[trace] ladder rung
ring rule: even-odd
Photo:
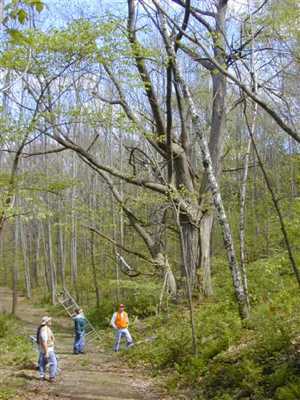
[[[97,332],[95,331],[90,331],[85,334],[86,338],[87,336],[91,336],[93,334]]]
[[[76,309],[76,306],[74,305],[70,305],[72,306],[64,307],[67,312],[68,310],[75,307]]]
[[[72,306],[74,303],[69,299],[67,300],[61,301],[60,303],[61,305],[66,306],[68,307],[71,302]]]
[[[96,329],[91,329],[87,330],[86,328],[85,333],[86,331],[86,335],[88,335],[95,332],[97,333]]]
[[[97,332],[93,332],[92,334],[88,335],[85,336],[89,338],[95,337],[99,337],[100,339],[100,337]]]
[[[92,331],[94,332],[89,332],[91,333],[85,336],[91,337],[96,336],[100,338],[100,336],[97,331]]]
[[[92,336],[88,338],[87,338],[86,342],[89,343],[94,341],[95,340],[100,340],[100,337],[99,337],[95,335],[96,336]]]

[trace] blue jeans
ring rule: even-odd
[[[74,349],[74,353],[79,353],[84,351],[85,342],[84,337],[85,333],[83,332],[75,332]]]
[[[115,340],[114,351],[118,352],[120,348],[120,343],[123,336],[125,336],[126,340],[127,348],[133,346],[133,341],[128,329],[129,328],[125,328],[121,329],[117,329],[116,332]]]
[[[48,360],[49,366],[49,374],[50,378],[55,378],[55,377],[57,373],[57,359],[54,351],[50,351]],[[39,353],[38,367],[40,375],[41,378],[45,377],[46,366],[47,364],[47,359],[45,358],[45,354],[42,352]]]

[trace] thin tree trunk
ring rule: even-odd
[[[43,251],[44,255],[43,259],[44,263],[44,274],[43,274],[45,286],[47,288],[48,292],[51,292],[51,287],[49,275],[48,260],[47,240],[45,233],[45,228],[42,222],[41,223],[41,238],[43,245]]]
[[[47,231],[48,235],[47,239],[48,245],[47,244],[49,266],[50,276],[50,282],[51,298],[51,302],[52,304],[56,304],[56,285],[57,287],[56,280],[56,271],[53,252],[52,236],[52,232],[50,219],[48,219],[47,226]]]
[[[100,309],[100,290],[98,280],[96,264],[95,255],[95,246],[94,233],[95,232],[91,231],[90,245],[90,249],[91,261],[93,277],[93,281],[95,289],[96,301],[96,307]],[[96,187],[95,182],[96,176],[92,173],[91,179],[90,192],[91,190],[90,199],[90,204],[89,208],[92,213],[96,211]]]
[[[248,306],[250,311],[250,305],[248,291],[248,282],[246,269],[245,254],[245,219],[246,197],[248,176],[250,155],[251,149],[251,137],[249,137],[244,162],[244,167],[241,185],[240,196],[240,219],[239,228],[240,250],[240,262],[243,281],[244,288],[247,296]],[[250,19],[251,31],[251,73],[253,89],[253,93],[257,93],[257,76],[255,62],[255,42],[252,16],[249,1],[248,2],[248,14]],[[258,106],[256,102],[253,107],[252,118],[251,130],[251,134],[254,135],[256,124]]]
[[[94,232],[91,231],[90,247],[91,251],[91,261],[93,276],[93,281],[95,289],[96,299],[96,307],[99,308],[100,308],[100,291],[98,281],[96,265],[95,260],[95,255],[94,251],[95,251]]]
[[[14,253],[13,273],[13,277],[12,298],[12,315],[16,315],[18,300],[18,295],[17,291],[18,287],[19,267],[18,251],[19,243],[20,230],[19,223],[19,218],[16,218],[15,222],[14,243],[14,248],[15,246]]]
[[[251,140],[248,140],[247,147],[244,162],[244,167],[241,185],[240,198],[240,219],[239,228],[240,250],[240,262],[244,288],[246,293],[248,294],[248,283],[246,270],[245,253],[245,214],[246,196],[248,175],[250,154],[251,148]],[[255,121],[253,121],[252,129],[254,130],[255,125]],[[250,307],[250,304],[247,306]]]
[[[20,220],[20,237],[23,255],[24,265],[24,272],[26,291],[26,296],[29,300],[31,297],[31,278],[29,261],[28,256],[27,239],[26,232],[24,226],[24,225]]]
[[[66,258],[65,254],[64,241],[64,234],[61,217],[60,218],[58,226],[58,239],[59,259],[60,259],[59,266],[59,270],[61,282],[63,289],[66,289],[65,272]]]
[[[40,257],[40,253],[41,253],[40,249],[41,235],[41,227],[39,222],[38,221],[36,228],[37,232],[36,237],[33,233],[31,238],[33,245],[32,243],[32,248],[34,252],[33,257],[33,276],[35,287],[39,287],[39,271],[41,262]]]
[[[79,293],[78,292],[77,281],[78,277],[77,250],[77,224],[75,212],[75,200],[76,190],[74,185],[71,192],[71,282],[74,287],[77,299],[78,300]],[[77,174],[77,170],[76,155],[74,152],[72,155],[72,176],[74,180]]]

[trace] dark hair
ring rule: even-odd
[[[40,341],[40,332],[43,326],[44,325],[39,325],[37,329],[36,336],[36,341],[38,345]]]
[[[81,310],[80,308],[76,308],[75,310],[76,314],[79,314]]]

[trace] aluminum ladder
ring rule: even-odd
[[[76,309],[81,308],[77,303],[73,297],[71,295],[67,289],[65,289],[57,295],[57,299],[59,303],[70,317],[73,318],[76,316]],[[100,335],[88,319],[85,317],[86,322],[85,333],[85,338],[86,344],[94,342],[96,340],[101,340],[101,336]]]

